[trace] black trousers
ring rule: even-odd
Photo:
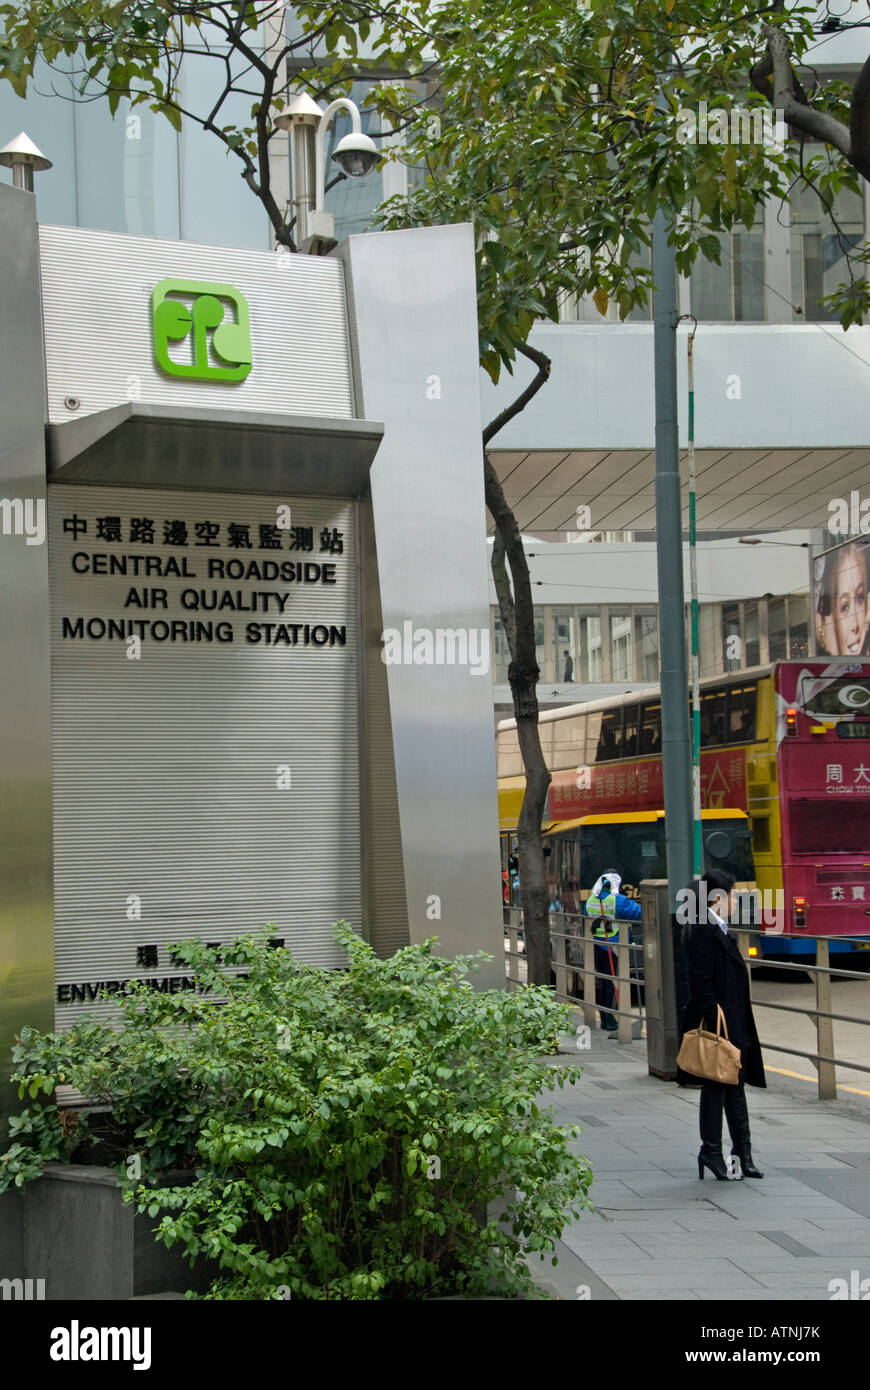
[[[703,1151],[713,1154],[721,1152],[723,1111],[726,1118],[734,1152],[739,1152],[749,1148],[751,1143],[749,1119],[744,1083],[733,1086],[704,1081],[700,1099],[700,1134]]]
[[[609,953],[606,945],[602,945],[596,942],[594,949],[594,968],[597,974],[615,975],[617,967],[617,948],[611,944]],[[595,979],[595,999],[600,1008],[611,1009],[615,1007],[615,989],[611,979]],[[614,1014],[601,1012],[602,1026],[609,1031],[618,1027],[618,1019]]]

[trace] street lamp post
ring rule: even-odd
[[[291,145],[291,176],[293,199],[296,209],[296,239],[301,249],[317,254],[325,245],[334,244],[334,217],[324,209],[325,187],[325,142],[327,129],[336,113],[343,108],[351,114],[352,131],[340,140],[332,156],[348,177],[363,177],[373,169],[380,155],[375,143],[363,132],[359,108],[348,98],[338,97],[324,109],[305,93],[292,95],[281,114],[276,117],[275,124],[289,133]]]
[[[683,569],[681,485],[679,462],[676,347],[677,324],[676,263],[673,248],[668,245],[666,216],[661,208],[656,211],[653,224],[655,440],[656,448],[656,535],[659,608],[663,782],[670,912],[676,912],[676,893],[691,880],[693,864],[693,812],[690,733],[687,706],[689,678],[686,645]]]

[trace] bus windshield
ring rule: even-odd
[[[800,683],[800,703],[805,713],[820,716],[845,716],[853,714],[870,712],[870,678],[853,675],[822,679],[804,673]]]
[[[583,826],[578,834],[579,864],[575,871],[582,891],[590,890],[599,874],[611,867],[621,873],[624,893],[638,897],[642,879],[667,878],[667,868],[664,817],[652,822],[615,821]],[[704,859],[707,870],[722,869],[731,873],[738,882],[754,882],[755,874],[749,824],[744,817],[723,818],[703,822]],[[560,840],[578,832],[565,832],[564,837],[555,832]]]

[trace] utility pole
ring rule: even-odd
[[[653,277],[656,288],[653,297],[655,382],[656,516],[663,775],[670,912],[676,911],[676,893],[691,880],[693,866],[692,786],[688,706],[688,677],[683,574],[681,487],[679,460],[677,400],[677,274],[673,248],[668,245],[666,219],[662,210],[656,211],[653,227]]]
[[[693,877],[702,877],[704,872],[703,849],[703,833],[701,812],[700,749],[700,667],[696,521],[696,488],[694,382],[694,339],[697,329],[697,320],[691,315],[693,326],[688,341],[688,394],[689,416],[688,443],[689,483],[689,516],[691,667],[692,713],[692,792],[693,814]]]

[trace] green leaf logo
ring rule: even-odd
[[[252,359],[249,311],[247,301],[239,291],[230,285],[165,278],[154,288],[151,298],[151,316],[155,361],[166,374],[179,377],[232,382],[244,380],[251,371]]]

